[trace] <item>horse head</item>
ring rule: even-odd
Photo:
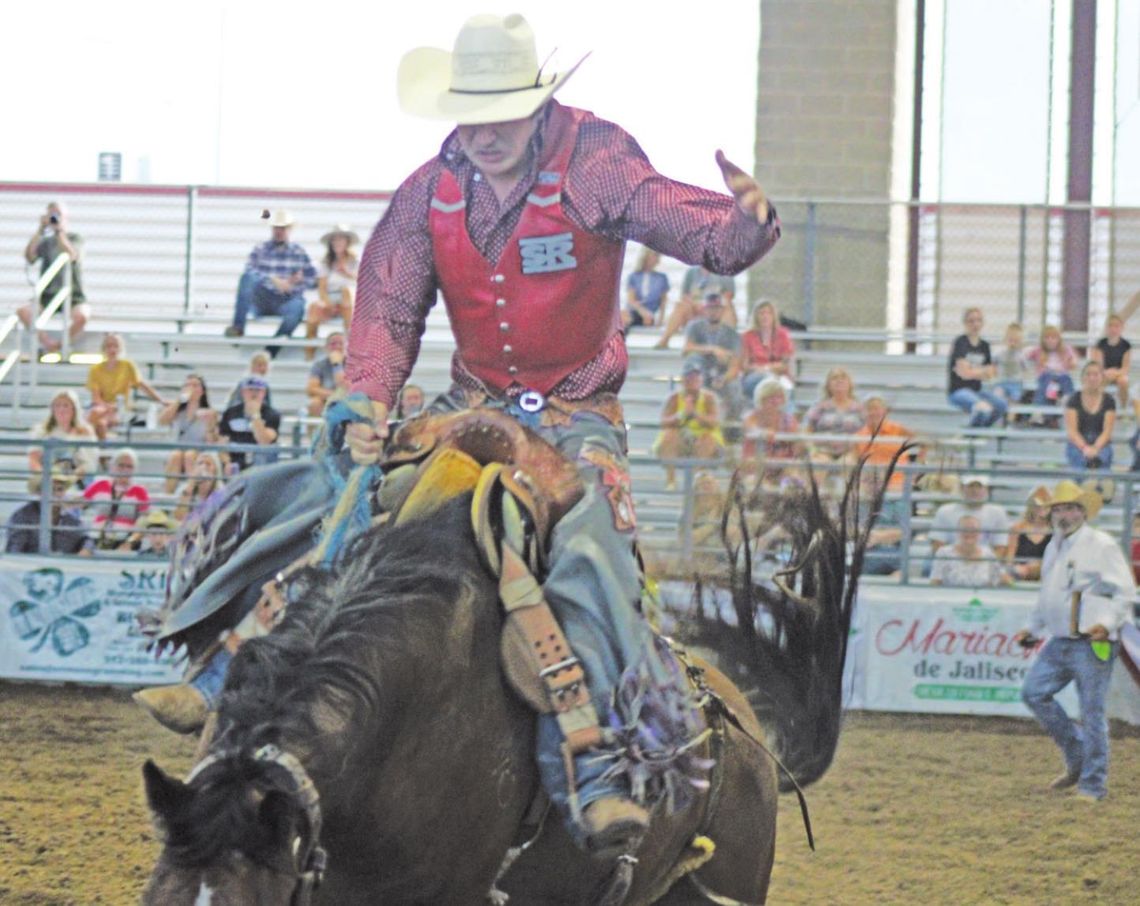
[[[143,896],[144,906],[306,906],[320,883],[325,865],[325,854],[319,843],[321,816],[317,791],[298,760],[270,744],[252,753],[218,752],[202,760],[185,783],[169,776],[149,760],[143,770],[148,803],[164,838],[164,850]]]
[[[210,754],[184,784],[149,765],[144,769],[148,799],[166,843],[148,888],[146,904],[228,904],[289,904],[295,886],[313,866],[305,860],[321,836],[333,858],[319,898],[332,904],[471,903],[489,887],[535,790],[532,713],[505,689],[498,658],[501,620],[496,583],[481,564],[470,524],[470,493],[425,518],[369,530],[332,572],[310,571],[295,578],[297,597],[274,633],[244,643],[229,667]],[[293,754],[304,776],[286,769],[289,757],[259,757],[269,742]],[[321,792],[320,811],[314,815],[303,792],[310,785]]]

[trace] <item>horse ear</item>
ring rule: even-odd
[[[144,784],[148,804],[153,814],[168,824],[169,819],[183,811],[193,794],[187,785],[166,773],[148,758],[143,767]]]

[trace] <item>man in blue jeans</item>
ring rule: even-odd
[[[275,336],[290,336],[303,318],[305,310],[304,290],[314,288],[316,284],[316,270],[304,248],[299,244],[288,241],[294,222],[290,214],[279,209],[271,218],[272,239],[253,248],[239,283],[232,325],[224,330],[227,337],[243,337],[247,317],[275,316],[282,319]],[[281,347],[267,347],[274,358]]]
[[[983,324],[983,313],[978,307],[971,307],[966,310],[963,317],[965,333],[955,339],[949,358],[948,400],[951,404],[970,414],[969,427],[987,427],[1002,419],[1007,409],[1007,403],[1001,396],[983,389],[982,380],[992,380],[997,374],[988,342],[980,337]]]
[[[1050,496],[1049,503],[1054,534],[1044,554],[1038,602],[1028,627],[1013,637],[1023,645],[1034,645],[1039,634],[1049,636],[1025,679],[1021,697],[1064,754],[1065,771],[1049,784],[1058,790],[1076,786],[1079,798],[1098,802],[1107,794],[1108,728],[1105,703],[1121,627],[1128,621],[1135,588],[1132,574],[1119,545],[1107,534],[1086,524],[1101,509],[1102,497],[1070,480],[1061,480]],[[1054,696],[1072,681],[1076,683],[1081,715],[1079,724],[1070,719]]]

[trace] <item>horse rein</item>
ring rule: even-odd
[[[317,788],[299,760],[291,754],[272,744],[265,744],[254,752],[252,760],[265,764],[272,774],[280,777],[283,783],[275,788],[294,797],[305,813],[307,832],[297,838],[292,848],[293,870],[295,884],[288,906],[310,906],[313,897],[322,882],[327,865],[327,852],[319,843],[322,819]],[[195,766],[184,782],[188,785],[207,768],[225,758],[232,756],[233,752],[220,752],[209,755]]]

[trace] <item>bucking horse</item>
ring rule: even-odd
[[[680,621],[699,644],[722,648],[735,678],[752,688],[753,705],[722,672],[692,655],[681,655],[710,727],[691,757],[708,772],[684,808],[655,807],[649,832],[636,852],[613,864],[579,850],[544,801],[534,760],[535,714],[505,668],[500,577],[486,555],[476,488],[453,488],[407,518],[377,518],[329,568],[303,570],[292,578],[288,611],[273,632],[242,645],[229,668],[213,734],[187,780],[177,780],[148,760],[143,770],[148,801],[165,844],[142,900],[151,906],[300,906],[305,903],[458,906],[509,902],[514,906],[598,904],[755,904],[765,902],[774,856],[778,791],[819,778],[830,762],[838,740],[843,660],[866,531],[855,516],[858,483],[851,481],[836,511],[812,487],[783,503],[780,516],[790,541],[791,566],[766,584],[753,581],[747,543],[731,545],[733,619],[697,610]],[[744,502],[737,494],[724,523],[743,518]]]

